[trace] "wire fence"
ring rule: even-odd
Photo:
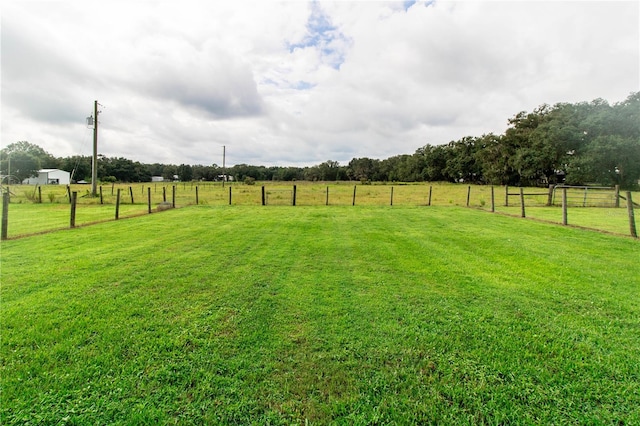
[[[462,206],[520,217],[532,218],[561,224],[578,226],[625,235],[635,236],[635,224],[633,194],[629,192],[622,194],[615,188],[574,187],[526,188],[500,187],[439,183],[401,184],[322,183],[300,182],[290,183],[274,182],[252,185],[236,183],[206,182],[166,183],[114,184],[100,186],[96,194],[91,194],[87,185],[59,186],[55,185],[39,186],[19,185],[4,188],[2,240],[160,212],[164,210],[189,206],[293,206],[301,207],[320,206],[382,206],[397,207]]]

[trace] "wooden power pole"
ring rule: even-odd
[[[94,103],[94,111],[93,118],[94,116],[93,125],[93,145],[92,168],[92,186],[91,193],[93,197],[97,196],[97,151],[98,129],[98,102],[97,99]]]
[[[224,188],[225,182],[227,180],[225,163],[226,155],[226,146],[223,145],[223,183],[222,185]]]

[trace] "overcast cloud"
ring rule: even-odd
[[[433,145],[491,132],[504,133],[508,119],[521,110],[531,111],[543,103],[590,101],[601,97],[614,104],[640,88],[640,9],[638,1],[464,1],[460,2],[302,1],[180,1],[3,1],[1,26],[2,80],[2,147],[22,139],[34,143],[56,156],[91,155],[91,132],[84,119],[92,113],[94,99],[101,103],[99,152],[110,157],[124,157],[145,163],[222,164],[222,145],[226,146],[227,164],[312,166],[333,159],[344,165],[354,157],[386,158],[400,154],[409,154],[428,143]]]

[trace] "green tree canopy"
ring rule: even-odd
[[[7,177],[3,179],[3,182],[19,183],[28,178],[37,175],[38,170],[42,168],[53,168],[57,167],[57,160],[50,154],[37,145],[24,141],[20,141],[8,145],[8,146],[0,151],[0,168],[2,175]]]

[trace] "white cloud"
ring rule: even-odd
[[[354,157],[384,158],[413,151],[427,143],[438,144],[470,135],[504,131],[507,119],[521,110],[531,110],[543,103],[588,101],[600,97],[616,103],[640,88],[640,8],[638,2],[476,1],[448,2],[274,1],[258,2],[142,1],[101,3],[64,0],[57,2],[7,1],[2,10],[2,144],[28,139],[57,156],[91,153],[84,118],[91,113],[94,98],[104,105],[100,131],[100,153],[147,162],[206,164],[221,162],[222,144],[227,146],[227,163],[294,165],[315,164],[331,159],[345,163]]]

